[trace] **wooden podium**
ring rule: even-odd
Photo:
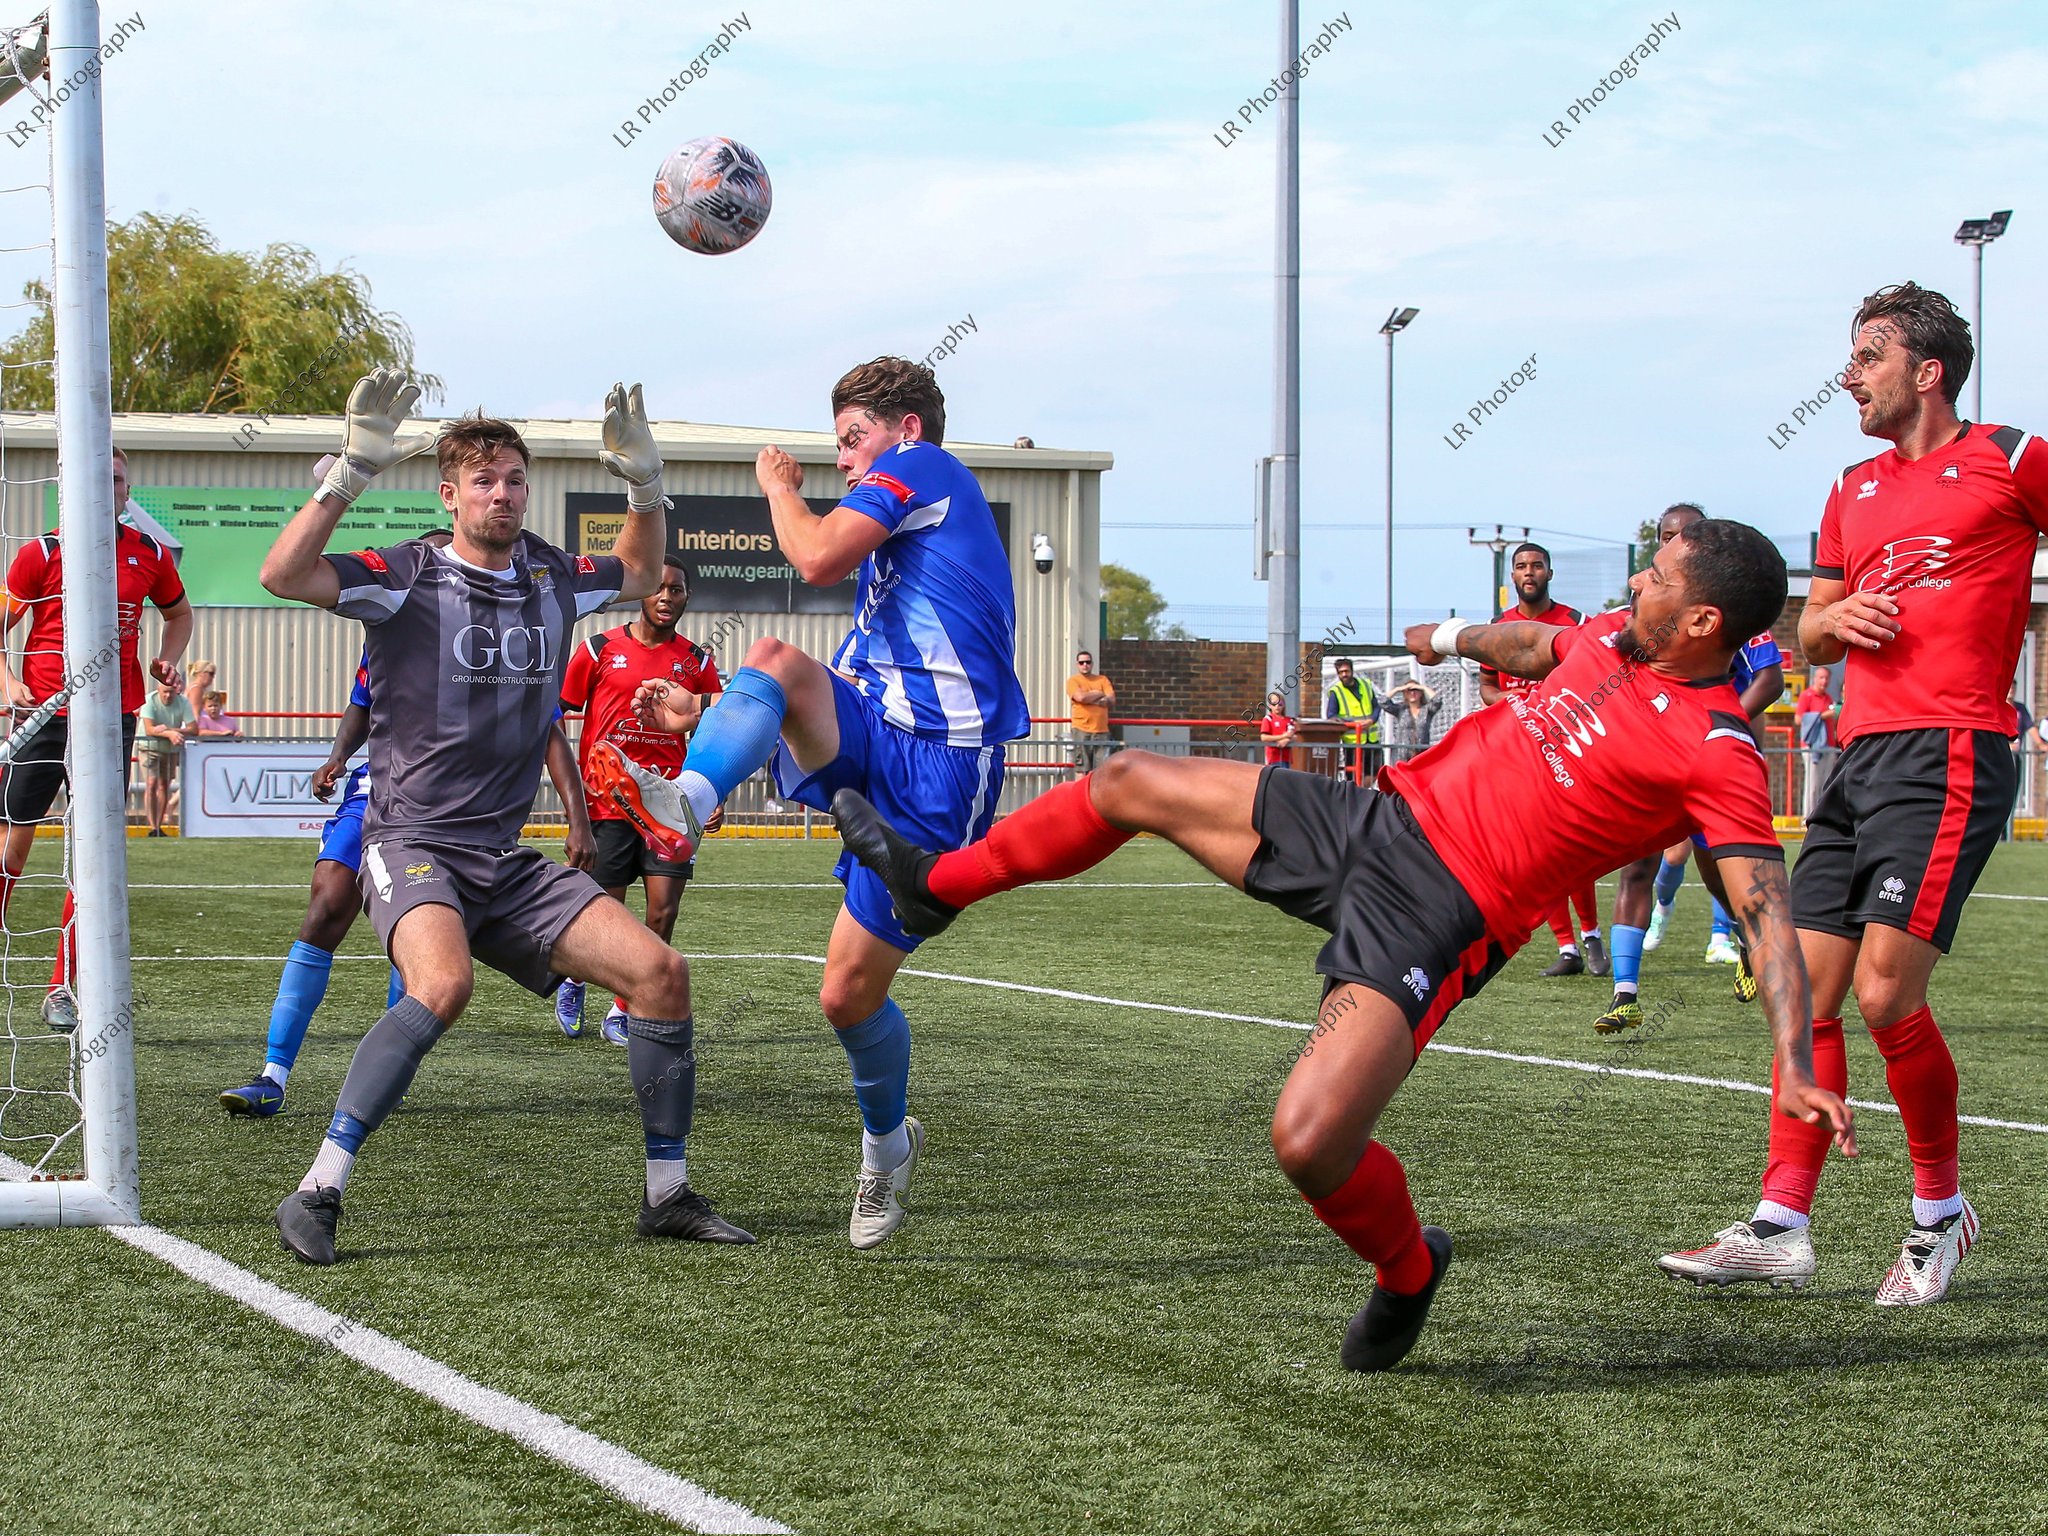
[[[1295,726],[1297,741],[1289,749],[1289,766],[1300,771],[1340,778],[1345,776],[1344,745],[1352,735],[1353,727],[1348,721],[1298,720]]]

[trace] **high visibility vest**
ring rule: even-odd
[[[1339,719],[1360,722],[1353,726],[1350,741],[1376,744],[1379,740],[1377,697],[1370,683],[1363,679],[1354,677],[1350,690],[1340,680],[1333,683],[1333,691],[1337,700]]]

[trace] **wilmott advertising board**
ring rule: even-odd
[[[181,835],[188,837],[287,837],[316,835],[338,804],[346,781],[337,782],[335,797],[324,803],[311,795],[310,778],[329,754],[319,743],[193,742],[185,747]]]

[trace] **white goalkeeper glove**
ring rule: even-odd
[[[340,456],[329,469],[318,493],[351,504],[377,475],[425,449],[435,441],[436,433],[428,432],[400,438],[397,430],[418,402],[420,390],[397,371],[379,367],[357,381],[348,398],[344,445]]]
[[[621,383],[615,384],[607,396],[600,460],[609,472],[627,482],[629,508],[636,512],[654,511],[666,505],[662,487],[663,460],[652,436],[644,406],[641,385],[637,383],[629,390]]]

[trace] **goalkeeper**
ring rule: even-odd
[[[694,1105],[695,1067],[687,965],[584,872],[559,865],[518,841],[540,777],[574,622],[619,598],[644,598],[659,583],[664,535],[662,468],[637,387],[610,391],[600,459],[628,484],[629,515],[610,556],[573,556],[525,530],[530,454],[514,427],[477,415],[447,424],[438,441],[440,493],[453,525],[445,548],[433,536],[351,554],[322,554],[341,516],[375,476],[429,445],[429,435],[397,435],[419,392],[396,373],[378,368],[350,393],[344,452],[315,494],[283,530],[263,565],[262,582],[271,593],[362,621],[374,691],[370,719],[370,788],[361,879],[368,912],[406,990],[357,1047],[326,1136],[301,1186],[280,1204],[276,1219],[284,1246],[306,1263],[333,1264],[344,1189],[363,1143],[401,1101],[426,1053],[463,1012],[473,991],[476,958],[544,997],[567,975],[628,999],[628,1064],[643,1124],[647,1162],[640,1234],[744,1244],[753,1237],[717,1215],[687,1181],[685,1144]]]

